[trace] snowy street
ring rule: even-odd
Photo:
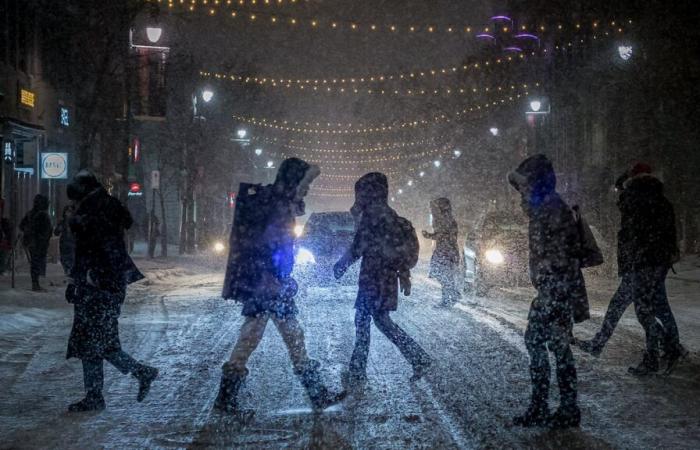
[[[148,279],[131,286],[120,322],[124,349],[162,370],[144,404],[135,403],[137,383],[106,364],[106,411],[96,414],[66,414],[66,405],[84,395],[79,360],[65,360],[66,342],[70,329],[72,309],[61,298],[60,281],[45,294],[5,290],[6,279],[2,280],[0,300],[0,370],[4,388],[0,392],[0,432],[2,448],[399,448],[697,448],[700,443],[700,387],[697,290],[699,265],[695,258],[668,282],[671,302],[679,322],[681,339],[692,354],[670,377],[635,378],[627,374],[627,367],[637,363],[643,347],[643,333],[630,308],[600,359],[574,351],[578,366],[582,429],[554,433],[543,429],[524,430],[510,425],[511,417],[525,409],[529,395],[528,358],[522,340],[528,306],[527,291],[494,291],[486,298],[464,299],[452,309],[436,309],[440,289],[419,270],[414,276],[414,291],[410,298],[403,298],[394,319],[436,359],[432,371],[419,383],[409,383],[410,368],[395,347],[373,327],[366,390],[352,393],[345,402],[319,415],[313,415],[278,334],[270,324],[262,343],[249,362],[250,375],[242,391],[243,406],[256,409],[256,417],[244,427],[212,410],[220,375],[220,367],[230,353],[241,323],[240,306],[219,299],[223,270],[195,260],[170,259],[153,262],[138,260]],[[314,288],[298,301],[310,356],[322,362],[324,380],[337,387],[352,350],[354,335],[353,317],[354,287]],[[610,283],[590,283],[593,319],[575,329],[576,336],[589,337],[599,325],[609,299]],[[556,403],[556,382],[552,385],[551,405]]]

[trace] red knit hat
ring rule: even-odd
[[[630,169],[629,173],[629,177],[633,177],[640,174],[651,174],[652,172],[652,167],[648,164],[640,162],[638,162]]]

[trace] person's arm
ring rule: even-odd
[[[334,266],[334,275],[338,280],[342,277],[349,267],[361,258],[368,244],[368,230],[369,224],[366,217],[363,216],[355,233],[352,244],[340,259]]]

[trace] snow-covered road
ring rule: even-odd
[[[522,340],[527,304],[520,296],[494,292],[491,297],[466,301],[448,310],[434,308],[440,293],[436,286],[418,272],[413,295],[403,301],[393,318],[437,360],[433,370],[422,382],[409,383],[410,369],[397,350],[373,327],[369,367],[369,383],[363,393],[355,393],[341,405],[319,415],[312,414],[299,382],[295,379],[282,341],[272,325],[249,364],[251,373],[242,392],[243,405],[258,410],[254,420],[245,427],[211,410],[219,380],[221,363],[227,359],[241,323],[239,306],[219,299],[222,271],[199,264],[168,261],[145,264],[149,279],[132,287],[121,320],[122,344],[127,351],[161,369],[161,374],[144,404],[135,403],[136,382],[107,367],[105,394],[108,410],[97,414],[67,414],[64,407],[83,395],[80,363],[64,358],[72,310],[60,300],[55,287],[50,304],[33,294],[4,295],[0,304],[0,372],[4,384],[0,392],[0,448],[464,448],[481,447],[504,448],[699,448],[700,440],[700,374],[695,347],[692,360],[684,364],[670,377],[633,378],[626,373],[627,366],[636,363],[642,347],[641,328],[626,319],[600,360],[576,352],[583,423],[580,430],[560,432],[511,428],[511,417],[525,408],[529,394],[528,361]],[[299,302],[310,355],[323,363],[325,380],[339,387],[339,375],[349,359],[354,339],[353,314],[354,289],[347,287],[313,288]],[[595,318],[575,333],[588,336],[601,321]]]

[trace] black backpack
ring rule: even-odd
[[[578,205],[574,205],[572,209],[578,232],[580,243],[580,253],[579,258],[580,264],[580,268],[586,268],[595,267],[604,264],[604,258],[590,227],[581,213]]]
[[[383,245],[382,252],[389,266],[399,271],[409,270],[415,267],[418,261],[419,255],[419,243],[415,229],[409,220],[394,213],[393,215],[386,223],[384,247]]]

